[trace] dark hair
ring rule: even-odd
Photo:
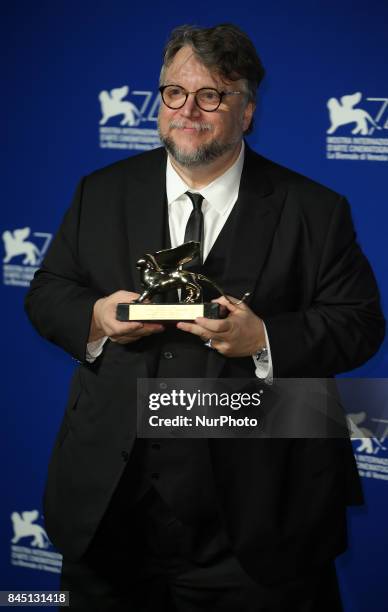
[[[185,46],[190,46],[198,58],[209,70],[216,71],[220,76],[232,81],[242,79],[246,81],[248,101],[256,102],[256,91],[264,76],[265,72],[261,61],[252,42],[247,35],[235,25],[226,23],[209,28],[203,28],[187,25],[179,26],[173,30],[165,46],[163,56],[163,64],[161,72],[161,85],[165,70],[169,65],[178,51]],[[252,130],[252,123],[246,132],[247,134]]]

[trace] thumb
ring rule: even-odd
[[[231,296],[227,296],[227,298],[223,296],[220,297],[212,300],[212,302],[217,303],[218,303],[223,306],[230,312],[234,312],[238,308],[232,302],[233,298]]]

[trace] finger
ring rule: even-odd
[[[183,331],[188,332],[201,338],[206,343],[212,335],[212,332],[203,328],[203,327],[194,323],[182,322],[177,322],[177,328]]]
[[[134,342],[139,340],[141,338],[137,336],[118,336],[116,337],[110,336],[109,339],[112,342],[119,344],[125,344]]]
[[[143,335],[150,335],[156,333],[160,333],[164,331],[165,331],[165,326],[164,326],[160,324],[144,324],[142,329],[141,329],[137,332],[140,336]]]
[[[109,297],[113,303],[117,303],[121,302],[125,303],[129,303],[138,298],[140,295],[139,293],[122,290],[120,290],[109,296]]]
[[[146,329],[142,328],[131,333],[127,335],[114,335],[108,336],[112,342],[116,342],[122,344],[133,342],[142,338],[152,335],[156,333],[162,333],[164,330],[164,328],[158,329]]]
[[[131,334],[143,328],[143,324],[140,322],[126,322],[110,321],[106,323],[107,335],[112,336],[122,336]]]
[[[227,298],[223,296],[219,297],[219,298],[212,300],[212,302],[217,303],[218,303],[224,307],[230,312],[233,312],[239,307],[234,304],[234,301],[239,301],[235,298],[231,296],[227,296]]]
[[[244,308],[248,308],[248,306],[244,300],[244,298],[240,299],[237,298],[233,296],[228,295],[226,302],[224,297],[222,295],[220,298],[214,299],[213,298],[212,302],[217,302],[221,303],[226,306],[234,306],[237,308],[241,307]],[[221,300],[220,302],[218,301]]]
[[[230,322],[226,319],[210,319],[203,317],[197,317],[194,322],[209,332],[216,333],[220,333],[220,334],[228,332],[230,328]]]
[[[130,338],[131,337],[139,337],[146,336],[150,335],[154,333],[159,333],[165,330],[164,326],[159,324],[139,324],[141,326],[126,333],[122,333],[122,329],[117,332],[110,335],[116,338],[122,337],[120,338],[126,337]]]

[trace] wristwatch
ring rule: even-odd
[[[265,357],[268,352],[268,351],[267,347],[262,347],[255,355],[254,353],[254,357],[259,360],[260,359],[263,357]]]

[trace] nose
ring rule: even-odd
[[[190,117],[193,116],[198,117],[200,114],[200,110],[195,101],[195,97],[194,94],[190,93],[187,98],[185,105],[183,106],[181,110],[182,114],[186,117]]]

